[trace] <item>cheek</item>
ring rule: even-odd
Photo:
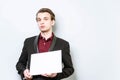
[[[51,26],[51,22],[46,22],[45,25],[47,26]]]

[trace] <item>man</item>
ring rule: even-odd
[[[32,37],[28,38],[25,40],[21,55],[20,56],[20,57],[16,65],[16,68],[19,74],[21,75],[22,79],[25,78],[23,79],[30,80],[59,80],[67,77],[71,75],[74,71],[74,70],[71,58],[70,51],[69,43],[66,41],[60,38],[56,37],[54,33],[53,34],[52,29],[55,23],[55,16],[53,12],[48,8],[43,8],[39,10],[36,15],[36,19],[38,26],[40,30],[40,34],[37,36]],[[54,51],[56,50],[62,50],[62,62],[64,66],[63,65],[62,73],[49,73],[48,75],[48,73],[37,75],[34,76],[30,75],[30,70],[29,72],[30,66],[30,62],[31,54],[38,53],[40,53],[45,54],[42,52]],[[41,64],[42,66],[42,63]]]

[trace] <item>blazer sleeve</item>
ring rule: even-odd
[[[57,80],[61,79],[66,78],[73,74],[74,70],[72,61],[70,53],[70,47],[68,42],[67,41],[64,45],[64,47],[62,51],[62,58],[63,66],[62,73],[58,73],[56,77],[57,79]]]
[[[24,77],[23,72],[26,68],[28,58],[28,54],[26,48],[26,44],[27,40],[25,40],[24,43],[24,45],[20,56],[18,61],[16,65],[16,68],[18,72],[18,74],[20,74],[22,78]]]

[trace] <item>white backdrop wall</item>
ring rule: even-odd
[[[20,76],[18,75],[16,70],[15,68],[16,62],[17,62],[21,52],[25,38],[39,34],[39,30],[36,23],[35,19],[35,15],[38,10],[43,7],[47,7],[51,9],[55,12],[56,16],[56,24],[54,28],[55,33],[56,35],[69,41],[71,46],[71,53],[75,70],[74,74],[68,78],[64,79],[65,80],[120,80],[120,0],[58,0],[5,0],[0,0],[0,56],[0,70],[1,80],[20,80]]]

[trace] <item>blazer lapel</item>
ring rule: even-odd
[[[34,44],[34,49],[37,54],[39,52],[38,47],[38,43],[39,35],[35,37]]]
[[[52,51],[55,45],[56,41],[56,39],[57,39],[55,35],[54,35],[51,45],[48,51]]]

